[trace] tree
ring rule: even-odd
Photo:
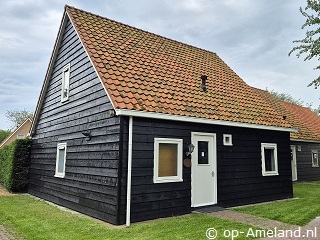
[[[12,132],[11,131],[7,130],[0,130],[0,143],[8,136],[10,136],[8,135]]]
[[[306,31],[306,37],[301,40],[296,40],[292,42],[297,43],[301,45],[295,46],[289,53],[289,57],[292,53],[297,51],[296,56],[299,58],[303,54],[307,54],[303,61],[310,60],[314,58],[320,59],[320,35],[319,37],[320,31],[320,0],[307,0],[307,5],[303,10],[300,6],[300,11],[303,16],[306,17],[306,22],[302,25],[302,29],[308,27],[311,29]],[[307,87],[314,85],[316,88],[320,86],[320,75],[310,83]],[[316,70],[320,70],[320,65],[314,68]]]
[[[23,110],[8,110],[6,113],[6,117],[12,124],[12,128],[14,128],[21,124],[27,117],[32,118],[33,116],[33,112],[25,109]]]
[[[279,93],[273,90],[270,90],[270,92],[267,88],[267,91],[277,99],[280,100],[290,103],[300,106],[303,106],[304,105],[304,101],[300,99],[294,99],[290,94],[284,93]]]

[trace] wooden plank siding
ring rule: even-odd
[[[118,188],[119,184],[118,171],[122,151],[119,151],[120,141],[120,117],[111,117],[108,112],[112,105],[79,39],[69,19],[63,34],[63,38],[54,66],[40,114],[33,137],[30,171],[29,193],[58,204],[106,221],[118,225]],[[66,173],[64,178],[54,178],[55,171],[57,144],[62,142],[67,142]],[[61,103],[62,68],[69,63],[71,64],[70,89],[68,101]],[[90,131],[93,137],[87,142],[81,132]]]
[[[303,142],[293,141],[290,144],[296,146],[296,150],[297,170],[297,174],[298,178],[297,181],[313,181],[320,180],[320,167],[312,167],[312,150],[317,150],[319,156],[320,152],[320,143]],[[298,146],[300,146],[302,151],[298,151]],[[320,165],[320,160],[319,163]]]
[[[183,182],[153,184],[154,148],[154,138],[158,137],[165,138],[176,138],[183,139],[183,149],[184,159],[188,144],[191,142],[191,132],[208,132],[217,134],[217,183],[218,205],[226,207],[292,197],[292,192],[289,133],[265,130],[188,123],[138,118],[133,118],[133,147],[131,220],[133,222],[144,220],[183,214],[191,212],[191,168],[183,167]],[[261,166],[261,143],[277,143],[279,176],[273,176],[263,177]],[[123,177],[120,214],[121,223],[125,223],[126,185],[126,165],[127,159],[123,157]],[[233,140],[233,146],[223,146],[223,134],[232,134]],[[125,121],[126,128],[127,130],[127,121]]]

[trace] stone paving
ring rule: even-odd
[[[270,234],[274,236],[274,233],[276,233],[278,237],[272,237],[260,238],[262,239],[277,240],[275,239],[288,240],[298,240],[302,239],[311,240],[320,239],[320,217],[315,219],[305,226],[301,226],[293,225],[273,220],[267,219],[262,217],[254,216],[249,214],[237,212],[229,210],[216,211],[218,212],[206,213],[210,216],[222,219],[238,222],[257,227],[261,229],[272,231]],[[257,234],[262,234],[254,236],[264,236],[262,231]]]
[[[0,240],[16,240],[16,238],[6,229],[1,225],[0,226]],[[20,237],[19,239],[21,239]]]

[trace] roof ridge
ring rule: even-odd
[[[83,12],[89,14],[93,15],[100,18],[108,20],[112,22],[120,24],[127,27],[133,28],[136,30],[144,32],[167,40],[173,41],[180,44],[186,45],[190,47],[198,49],[206,52],[209,53],[217,55],[217,53],[213,51],[205,50],[207,49],[202,48],[180,41],[167,37],[164,36],[156,33],[150,32],[146,30],[130,25],[122,22],[105,17],[98,14],[92,13],[93,12],[83,10],[66,4],[65,7],[65,9],[70,8],[72,8]]]
[[[287,104],[288,104],[299,107],[307,109],[311,111],[312,111],[309,107],[303,106],[296,104],[284,101],[285,100],[278,100]]]

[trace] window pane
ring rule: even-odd
[[[275,168],[274,149],[266,149],[265,147],[264,151],[265,163],[265,170],[268,171],[273,171],[277,170]]]
[[[318,162],[317,153],[315,152],[312,153],[313,166],[318,166]]]
[[[208,156],[208,142],[206,141],[198,141],[198,164],[207,164],[209,163]]]
[[[159,160],[158,175],[159,177],[172,176],[177,176],[177,160],[178,146],[177,144],[159,143]]]
[[[59,153],[58,164],[58,171],[59,173],[63,173],[64,171],[64,167],[65,153],[65,149],[63,148],[64,149],[59,149]]]

